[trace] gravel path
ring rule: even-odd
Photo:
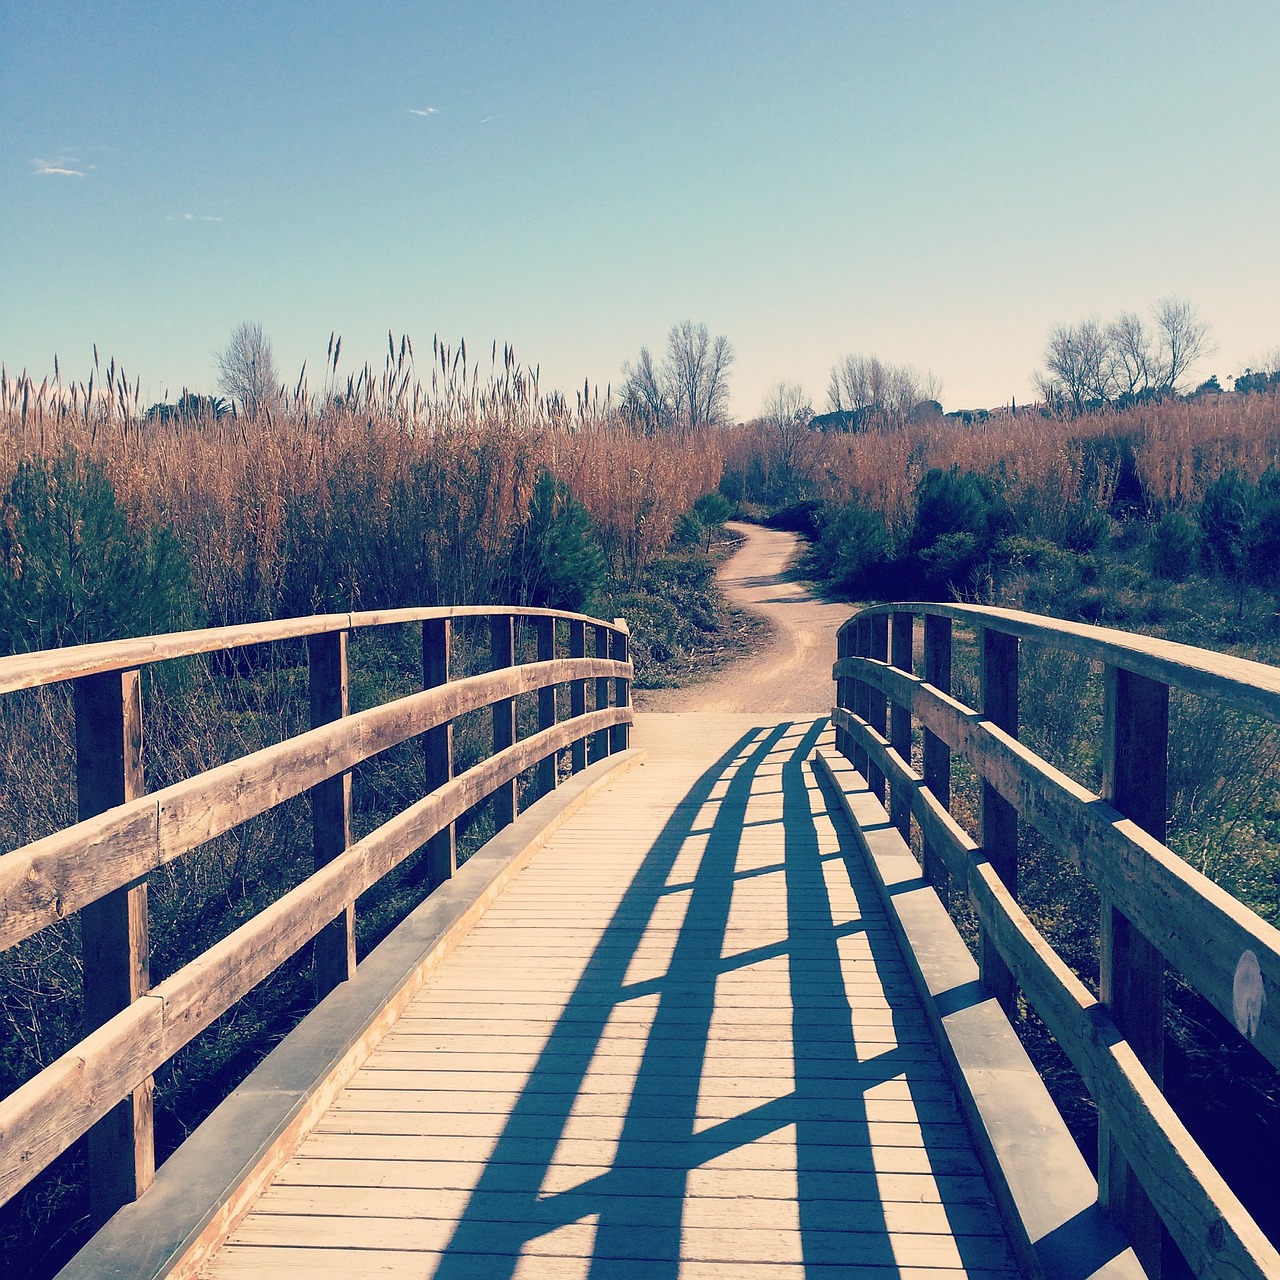
[[[705,682],[679,689],[636,691],[636,708],[642,712],[827,713],[835,695],[830,669],[835,659],[836,630],[855,611],[852,605],[822,603],[784,575],[800,548],[800,539],[794,534],[733,522],[725,527],[744,539],[743,545],[722,565],[717,577],[724,594],[735,604],[766,616],[774,632],[762,650],[722,671]]]

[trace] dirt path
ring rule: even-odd
[[[766,616],[775,630],[762,650],[703,683],[675,690],[636,691],[637,710],[648,712],[755,712],[826,713],[831,708],[834,692],[830,669],[835,658],[835,631],[854,611],[850,604],[822,604],[783,575],[799,550],[800,539],[790,533],[736,523],[726,526],[745,541],[717,574],[722,591],[734,603]]]

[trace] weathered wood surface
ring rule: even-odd
[[[626,666],[606,660],[586,658],[527,664],[444,685],[335,721],[135,800],[6,854],[0,861],[0,950],[16,943],[239,824],[386,749],[500,698],[536,692],[545,685],[589,675],[626,676]]]
[[[148,665],[157,662],[319,634],[395,624],[486,617],[495,613],[492,605],[399,609],[310,616],[263,623],[245,624],[82,645],[0,658],[0,693],[41,686],[98,673]],[[536,619],[544,617],[591,622],[596,621],[585,615],[534,607],[510,607],[503,611],[518,618]]]
[[[525,740],[470,769],[363,838],[150,991],[149,997],[134,1003],[0,1103],[0,1203],[12,1195],[107,1112],[116,1097],[142,1082],[321,930],[346,907],[434,835],[491,792],[533,764],[547,751],[564,749],[576,735],[610,724],[617,709],[589,713],[578,725],[568,720]],[[160,1025],[157,1034],[130,1034],[145,1006]]]
[[[1269,720],[1280,721],[1280,667],[1162,639],[1089,624],[1075,623],[1004,608],[961,604],[897,603],[860,611],[859,617],[889,612],[908,611],[955,620],[973,628],[994,627],[1011,636],[1036,641],[1103,664],[1127,669],[1154,681],[1216,699]]]
[[[923,726],[971,763],[1032,827],[1072,855],[1080,868],[1110,900],[1229,1021],[1235,1022],[1235,978],[1241,959],[1247,951],[1270,983],[1280,972],[1280,931],[1184,862],[1115,807],[1046,762],[970,708],[928,686],[918,678],[883,664],[864,662],[855,666],[860,678],[883,689],[890,698],[906,703]],[[1280,1019],[1267,1012],[1251,1028],[1253,1045],[1273,1063],[1280,1066]],[[837,674],[853,674],[854,663],[837,663]]]
[[[905,705],[931,738],[960,753],[977,771],[983,790],[981,848],[963,832],[917,772],[862,709],[867,699],[853,698],[833,716],[853,755],[907,790],[926,845],[966,889],[978,919],[984,980],[1008,1000],[1018,984],[1081,1075],[1100,1112],[1100,1197],[1111,1216],[1125,1228],[1149,1275],[1159,1276],[1166,1229],[1196,1274],[1280,1275],[1280,1253],[1266,1239],[1162,1096],[1164,967],[1166,956],[1226,1016],[1239,1023],[1235,985],[1240,962],[1273,977],[1280,961],[1280,932],[1164,848],[1169,676],[1198,692],[1220,692],[1186,677],[1187,669],[1211,670],[1215,656],[1184,648],[1172,664],[1161,641],[1158,664],[1141,637],[1111,637],[1088,629],[971,607],[920,606],[928,625],[960,618],[975,624],[981,661],[983,711],[966,708],[931,680],[891,666],[878,654],[838,659],[833,674]],[[1055,769],[1017,741],[1017,644],[1024,635],[1106,661],[1102,796],[1098,796]],[[1017,907],[1016,815],[1069,855],[1102,892],[1101,1000],[1095,999]],[[1275,1063],[1280,1052],[1280,1034],[1273,1020],[1254,1016],[1242,1030]],[[884,609],[860,613],[843,634],[860,635]],[[1224,699],[1246,706],[1237,689]]]
[[[612,785],[548,844],[432,980],[202,1275],[207,1276],[585,1276],[593,1265],[616,1277],[674,1276],[768,1280],[853,1272],[870,1280],[1015,1276],[1014,1263],[903,965],[847,831],[828,814],[805,761],[819,735],[808,723],[764,729],[753,717],[643,717],[649,762]]]

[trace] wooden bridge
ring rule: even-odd
[[[1184,688],[1270,720],[1280,719],[1280,671],[1182,646],[992,608],[903,604],[864,610],[841,629],[829,716],[634,715],[626,624],[540,610],[458,609],[325,616],[0,659],[0,693],[71,682],[80,821],[0,857],[0,948],[14,948],[73,915],[81,922],[85,1035],[0,1102],[0,1196],[11,1198],[83,1137],[98,1231],[61,1274],[67,1277],[251,1276],[904,1278],[1157,1276],[1163,1258],[1203,1276],[1280,1276],[1280,1258],[1160,1093],[1166,960],[1274,1064],[1280,1061],[1274,990],[1280,959],[1278,932],[1163,846],[1169,687]],[[309,674],[312,729],[150,793],[142,777],[142,672],[197,655],[221,655],[226,671],[270,645],[293,647]],[[274,806],[310,793],[315,873],[161,982],[149,982],[147,877]],[[152,1078],[178,1051],[303,948],[313,948],[319,1003],[157,1171],[152,1133]],[[1021,642],[1088,658],[1105,678],[1101,795],[1053,769],[1017,739]],[[1019,825],[1066,849],[1102,893],[1101,988],[1096,998],[1036,931],[1017,904]],[[1033,1008],[1079,1071],[1100,1113],[1099,1183],[1072,1141],[1009,1022]],[[347,637],[386,628],[422,630],[421,691],[351,714]],[[362,763],[411,740],[423,744],[423,796],[358,840],[352,833],[352,776]],[[421,903],[357,966],[353,917],[358,898],[413,855],[426,860]],[[479,712],[491,715],[491,753],[456,774],[453,727]],[[952,758],[966,762],[982,791],[976,830],[951,815]],[[953,635],[978,654],[979,707],[952,698]],[[455,827],[483,803],[497,833],[459,866]],[[487,671],[457,670],[457,629],[487,631]],[[942,903],[948,893],[968,896],[978,931],[975,961]]]

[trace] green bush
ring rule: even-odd
[[[516,532],[511,553],[511,569],[521,601],[534,606],[584,611],[591,605],[604,581],[607,565],[590,516],[583,505],[574,498],[565,484],[547,471],[542,471],[536,480],[526,520]]]
[[[189,565],[174,533],[166,527],[133,527],[117,503],[114,489],[101,464],[69,448],[56,459],[32,458],[22,460],[0,506],[0,652],[11,653],[181,629],[192,622],[193,594]]]
[[[950,471],[931,470],[924,475],[916,488],[916,511],[907,551],[919,576],[922,589],[932,596],[968,587],[991,562],[998,542],[1013,524],[1009,509],[990,478],[953,467]]]
[[[1184,581],[1195,568],[1199,542],[1197,530],[1190,520],[1180,511],[1170,511],[1163,516],[1154,529],[1151,547],[1151,568],[1154,575],[1167,581]]]

